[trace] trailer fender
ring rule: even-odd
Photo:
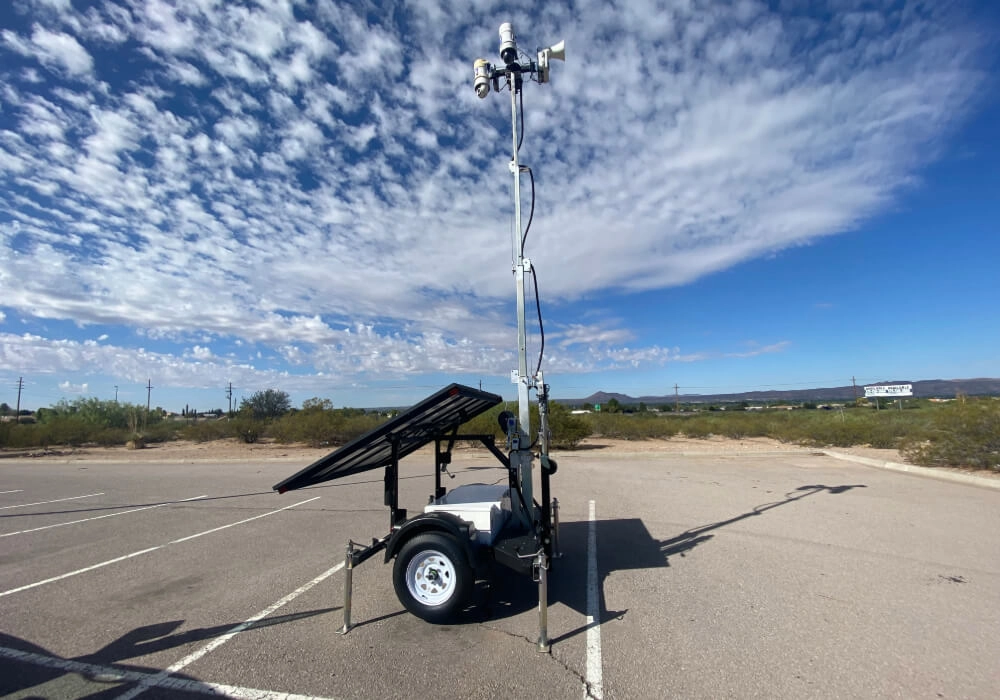
[[[479,562],[478,552],[479,548],[474,540],[470,524],[451,513],[443,512],[433,512],[418,515],[406,521],[397,529],[393,533],[386,547],[384,562],[387,563],[398,554],[405,542],[416,535],[437,530],[453,537],[457,544],[464,551],[470,566],[475,568]]]

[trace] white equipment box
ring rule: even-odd
[[[474,525],[478,542],[491,546],[510,515],[511,509],[509,487],[504,485],[470,484],[457,487],[424,508],[424,513],[439,512],[448,512]]]

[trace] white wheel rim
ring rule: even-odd
[[[406,571],[406,584],[411,597],[427,606],[435,607],[444,604],[453,596],[456,589],[456,570],[450,559],[441,552],[434,550],[424,550],[415,555],[408,564]]]

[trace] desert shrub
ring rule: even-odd
[[[178,431],[182,438],[196,442],[206,442],[235,436],[232,423],[228,420],[204,420],[198,422],[185,425]]]
[[[47,428],[40,424],[16,424],[6,423],[0,425],[0,446],[15,449],[33,447],[45,447],[49,444],[46,439]]]
[[[164,422],[150,423],[140,432],[146,444],[167,442],[177,438],[177,427],[175,423],[163,421]]]
[[[334,409],[323,407],[312,407],[304,410],[287,414],[270,425],[269,432],[278,442],[286,443],[303,442],[315,447],[340,445],[345,444],[380,425],[386,418],[377,414],[369,414],[357,409]]]
[[[241,442],[247,444],[254,444],[262,437],[265,431],[266,423],[244,416],[239,416],[230,422],[234,436]]]
[[[41,444],[45,446],[54,445],[78,446],[91,441],[91,435],[95,432],[94,425],[82,416],[74,414],[58,414],[53,416],[40,425],[40,436]]]
[[[549,425],[551,436],[551,447],[570,448],[577,446],[582,440],[591,435],[591,426],[579,416],[573,415],[569,409],[552,401],[549,405]]]
[[[105,428],[93,431],[89,434],[87,442],[104,447],[116,446],[125,444],[129,438],[130,434],[128,430],[124,428]]]
[[[516,404],[512,407],[506,404],[500,404],[461,425],[459,431],[460,434],[474,434],[493,435],[499,443],[504,440],[504,435],[499,425],[498,418],[499,414],[504,410],[510,410],[516,413],[517,409]],[[535,409],[532,413],[532,420],[537,419],[537,412]]]
[[[681,431],[686,437],[693,438],[706,438],[715,434],[714,427],[717,421],[713,421],[706,417],[700,415],[686,418],[681,426]]]
[[[602,411],[582,416],[590,426],[593,434],[608,438],[630,440],[636,440],[669,437],[676,433],[675,424],[655,414],[645,413],[607,413]]]
[[[923,435],[912,435],[905,442],[903,448],[904,455],[916,463],[928,466],[964,466],[987,469],[1000,470],[1000,401],[993,399],[980,399],[953,403],[938,409],[934,420]]]

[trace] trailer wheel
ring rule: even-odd
[[[411,614],[433,623],[443,623],[455,618],[465,606],[474,584],[474,576],[461,548],[452,536],[438,531],[416,535],[402,546],[394,564],[393,577],[394,586],[398,599]]]

